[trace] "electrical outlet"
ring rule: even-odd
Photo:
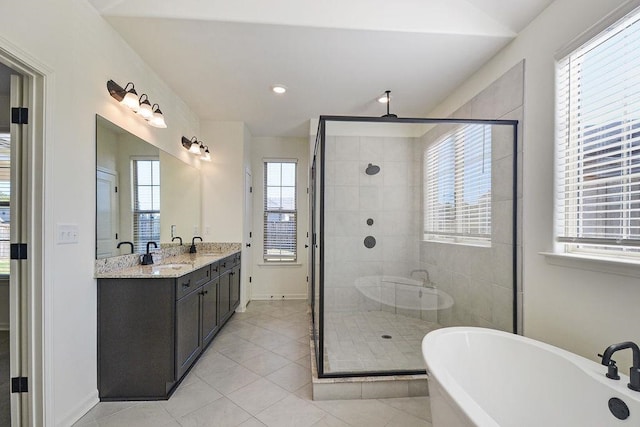
[[[206,226],[205,229],[205,233],[203,233],[207,236],[209,236],[211,233],[211,228],[210,226]]]
[[[176,235],[176,225],[172,225],[170,226],[171,232],[171,238],[173,239]]]
[[[193,234],[194,236],[198,236],[198,226],[194,226],[193,229]]]
[[[56,238],[57,244],[77,244],[79,239],[79,229],[77,224],[57,224],[57,229]]]

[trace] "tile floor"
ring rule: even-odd
[[[169,401],[147,402],[100,402],[74,426],[179,427],[213,426],[217,427],[234,426],[320,427],[363,426],[431,427],[428,397],[357,400],[312,401],[308,328],[309,324],[306,301],[252,301],[245,313],[236,313],[196,364]]]
[[[421,346],[422,340],[427,333],[442,327],[437,323],[425,321],[419,318],[409,317],[384,311],[365,311],[361,312],[327,312],[325,318],[325,341],[326,351],[324,357],[324,368],[326,373],[345,372],[412,370],[425,370],[424,361],[422,357]]]

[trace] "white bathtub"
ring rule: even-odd
[[[454,302],[452,297],[446,293],[438,289],[429,287],[423,287],[423,282],[407,278],[392,276],[366,276],[356,279],[356,289],[366,298],[375,302],[400,309],[409,310],[434,311],[450,308]]]
[[[566,351],[528,338],[489,329],[466,327],[455,327],[436,330],[426,335],[422,343],[422,349],[427,368],[431,406],[434,427],[478,426],[483,427],[577,427],[640,426],[640,393],[627,389],[628,366],[620,366],[620,381],[605,378],[606,366]],[[625,401],[631,415],[624,422],[614,417],[608,407],[608,400],[615,397]],[[603,349],[610,343],[603,343]]]

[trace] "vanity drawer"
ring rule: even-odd
[[[231,269],[233,266],[233,256],[228,256],[219,261],[219,266],[220,274]]]
[[[196,290],[198,287],[195,283],[193,275],[194,273],[189,274],[185,275],[176,279],[176,301]]]
[[[207,266],[199,269],[191,273],[196,288],[203,285],[209,281],[211,277],[210,265],[207,265]]]
[[[210,265],[211,269],[211,278],[213,279],[219,276],[221,272],[219,261],[216,261]]]

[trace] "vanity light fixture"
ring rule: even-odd
[[[166,128],[167,126],[162,112],[157,104],[151,105],[148,95],[144,93],[139,97],[132,82],[128,82],[126,86],[123,88],[111,79],[107,83],[107,88],[110,95],[120,103],[126,106],[144,118],[151,126],[159,128]]]
[[[204,152],[201,157],[201,160],[205,161],[210,162],[211,160],[210,152],[208,146],[204,146]]]

